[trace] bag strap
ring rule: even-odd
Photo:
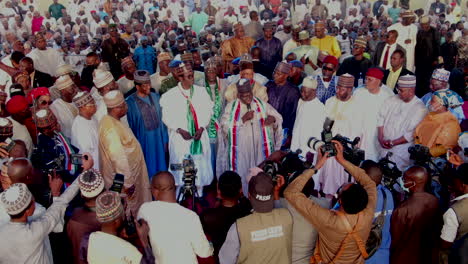
[[[351,235],[357,244],[359,249],[361,253],[364,258],[368,258],[368,254],[365,247],[365,243],[363,241],[356,233],[356,229],[359,222],[359,219],[361,214],[359,212],[358,214],[358,218],[356,222],[356,224],[352,230],[351,227],[351,226],[345,215],[341,211],[337,211],[338,216],[342,219],[349,233],[347,234],[350,235]]]
[[[357,223],[359,222],[360,217],[361,213],[358,213],[358,218],[355,225],[353,229],[343,212],[339,211],[334,212],[342,219],[346,229],[347,233],[344,239],[343,239],[337,252],[333,258],[329,263],[334,264],[336,260],[340,257],[344,250],[345,243],[351,235],[357,244],[362,256],[366,259],[368,258],[368,254],[365,248],[365,245],[361,238],[356,234]],[[323,261],[320,255],[320,236],[317,241],[315,251],[314,249],[314,254],[311,258],[310,263],[317,263],[321,264]]]

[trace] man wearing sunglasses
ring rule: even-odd
[[[316,95],[319,100],[324,104],[331,97],[335,96],[336,92],[337,78],[335,74],[338,64],[338,59],[335,57],[330,55],[325,57],[321,71],[317,76],[317,88]]]

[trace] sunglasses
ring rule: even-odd
[[[326,71],[334,71],[334,69],[327,67],[323,67],[322,69]]]
[[[50,105],[52,104],[52,101],[42,101],[38,103],[43,106]]]

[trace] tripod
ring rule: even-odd
[[[191,210],[194,211],[195,207],[195,200],[201,198],[199,197],[197,187],[193,184],[189,185],[185,185],[185,183],[181,188],[179,193],[177,197],[177,201],[180,205],[184,201],[191,196],[192,198]]]

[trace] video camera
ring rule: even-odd
[[[388,152],[386,156],[379,161],[378,163],[382,171],[383,177],[383,183],[386,187],[390,189],[390,190],[393,189],[393,185],[396,183],[398,178],[402,176],[402,173],[398,168],[395,162],[391,161],[390,158],[393,154],[392,152]]]
[[[415,161],[416,164],[421,165],[422,165],[431,160],[431,156],[429,148],[423,145],[417,144],[413,146],[409,146],[408,151],[410,155],[410,159]]]
[[[333,136],[332,131],[331,131],[334,124],[334,120],[327,118],[326,119],[323,126],[323,130],[321,133],[321,140],[314,137],[311,137],[308,142],[308,146],[318,152],[320,150],[324,156],[327,153],[329,153],[329,157],[336,156],[337,152],[335,146],[332,142],[332,140],[338,141],[342,144],[343,148],[343,154],[344,158],[353,164],[357,166],[365,159],[365,151],[356,147],[359,143],[361,138],[357,137],[352,141],[348,138],[340,135],[340,134]]]
[[[191,155],[185,155],[182,165],[184,174],[182,179],[184,184],[182,189],[188,190],[192,190],[192,189],[195,185],[197,170],[195,167],[195,164]]]

